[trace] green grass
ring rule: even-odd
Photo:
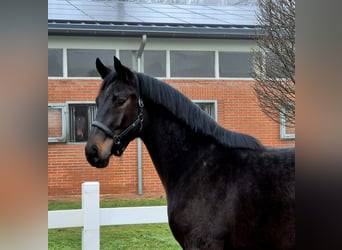
[[[101,200],[100,202],[100,206],[101,208],[122,207],[126,207],[147,206],[157,206],[166,205],[166,199],[164,198],[157,198],[153,199],[145,199],[123,200]],[[57,210],[76,209],[80,209],[82,205],[82,201],[74,201],[76,202],[68,201],[63,202],[57,201],[49,201],[48,206],[48,210]]]
[[[180,250],[181,248],[177,242],[175,241],[169,228],[168,224],[147,224],[143,225],[132,225],[110,226],[102,226],[100,232],[100,249],[103,250],[117,249],[124,250],[129,250],[133,249],[140,250]],[[74,229],[57,229],[49,230],[49,237],[48,250],[77,250],[81,249],[82,241],[81,234],[82,236],[82,228],[76,228]]]
[[[140,250],[160,250],[180,250],[181,248],[178,243],[174,239],[170,230],[168,224],[147,224],[143,225],[131,225],[109,226],[102,226],[100,232],[100,246],[101,250],[108,250],[112,249],[125,250],[129,250],[133,249]],[[48,234],[49,238],[48,247],[49,250],[80,250],[82,243],[82,228],[69,228],[67,229],[52,229],[48,230]],[[100,202],[100,207],[121,207],[144,206],[149,206],[166,205],[166,200],[162,198],[157,199],[148,199],[126,200],[108,200]],[[49,210],[77,209],[81,208],[81,202],[54,202],[49,202]]]

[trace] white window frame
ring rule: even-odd
[[[285,112],[286,112],[285,107],[281,107],[280,118],[280,138],[285,140],[286,139],[295,139],[295,134],[293,134],[287,133],[286,121]]]
[[[66,142],[67,140],[67,118],[68,120],[67,111],[67,105],[64,103],[49,103],[48,105],[48,109],[60,109],[62,117],[61,116],[62,133],[61,137],[48,137],[48,143],[53,143]]]
[[[254,79],[250,77],[219,77],[219,52],[246,52],[250,53],[256,46],[255,42],[251,40],[238,40],[212,39],[209,43],[207,39],[200,39],[194,44],[193,39],[181,38],[174,39],[166,38],[152,38],[146,45],[145,50],[153,51],[155,50],[162,51],[166,51],[166,77],[158,77],[158,79],[207,79],[252,80]],[[57,48],[63,50],[63,77],[48,77],[48,79],[100,79],[100,77],[71,77],[67,76],[67,49],[107,49],[111,50],[115,49],[117,58],[119,58],[120,50],[137,50],[141,41],[141,37],[118,37],[114,38],[102,37],[79,37],[73,36],[69,37],[61,36],[49,36],[48,48],[52,49]],[[209,51],[214,52],[214,77],[170,77],[170,52],[175,50],[180,51]]]

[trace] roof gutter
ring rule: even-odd
[[[228,39],[226,38],[235,39],[255,39],[255,30],[256,26],[235,26],[219,25],[215,26],[209,25],[190,25],[168,24],[143,24],[139,23],[135,24],[101,23],[80,22],[76,23],[70,22],[53,21],[49,20],[48,25],[48,35],[81,36],[102,36],[133,37],[140,37],[145,34],[149,37],[182,38],[209,38]]]

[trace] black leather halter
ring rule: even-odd
[[[113,131],[100,121],[96,121],[96,120],[92,122],[92,126],[98,127],[99,128],[107,135],[113,138],[114,139],[114,143],[119,146],[121,143],[121,139],[137,126],[140,124],[139,133],[142,129],[143,123],[143,110],[144,104],[141,98],[139,98],[138,101],[138,109],[139,111],[137,119],[134,121],[125,129],[119,134],[115,134]]]

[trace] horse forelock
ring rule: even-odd
[[[100,88],[100,92],[104,91],[106,89],[110,86],[112,85],[112,84],[115,80],[117,76],[117,74],[113,69],[103,80],[102,84]]]
[[[221,144],[231,148],[241,148],[258,149],[263,147],[261,143],[252,136],[228,130],[222,127],[204,111],[178,90],[172,87],[166,83],[142,73],[136,73],[139,82],[141,94],[143,98],[147,98],[153,102],[162,106],[168,110],[179,119],[186,123],[189,127],[195,131],[211,137]]]

